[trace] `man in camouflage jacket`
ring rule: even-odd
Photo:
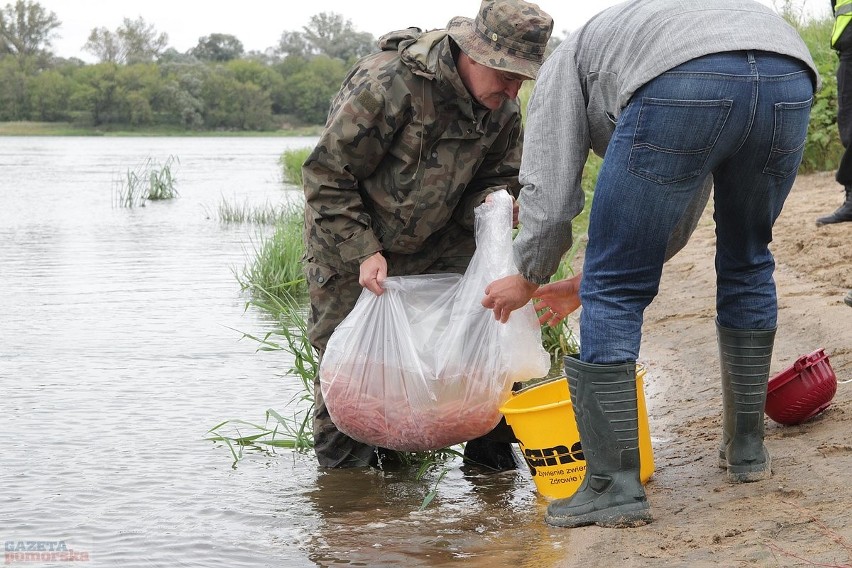
[[[385,276],[451,272],[463,273],[474,251],[473,211],[490,193],[504,188],[517,197],[522,141],[522,123],[517,94],[523,80],[534,78],[542,62],[554,21],[536,5],[519,0],[484,0],[476,19],[453,17],[446,29],[424,32],[415,28],[389,33],[378,40],[381,50],[362,59],[350,71],[333,102],[323,134],[303,166],[305,200],[305,265],[311,304],[308,333],[321,358],[331,333],[353,308],[364,286],[378,295]],[[380,464],[381,451],[344,436],[333,424],[324,405],[317,376],[315,380],[314,440],[316,456],[323,467],[348,467]],[[511,447],[484,439],[466,443],[466,456],[496,468],[511,467]]]

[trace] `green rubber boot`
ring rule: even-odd
[[[641,526],[653,520],[640,477],[637,395],[634,363],[603,365],[584,363],[572,357],[565,357],[564,364],[586,466],[584,479],[576,493],[570,497],[553,501],[549,504],[545,519],[548,524],[564,527],[574,527],[594,524],[604,527],[619,528]]]
[[[738,483],[764,480],[771,476],[771,460],[764,443],[764,415],[771,358],[774,344],[775,330],[738,330],[725,328],[717,323],[717,336],[720,353],[722,388],[723,430],[719,453],[719,466],[726,469],[729,481]]]

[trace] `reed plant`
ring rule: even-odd
[[[290,206],[282,206],[267,202],[262,205],[252,205],[247,202],[237,203],[227,200],[223,197],[218,206],[215,215],[221,223],[251,223],[261,225],[276,225],[288,219]],[[208,210],[207,217],[214,217]]]
[[[264,424],[251,423],[240,419],[225,420],[208,430],[208,440],[225,443],[229,448],[236,464],[242,457],[243,447],[264,448],[289,448],[304,453],[313,447],[312,429],[313,393],[313,381],[318,372],[318,358],[308,338],[306,310],[304,303],[287,293],[258,288],[246,305],[246,309],[253,306],[271,315],[277,322],[273,330],[262,336],[243,332],[242,337],[257,341],[259,351],[283,351],[291,355],[293,363],[283,377],[294,377],[301,382],[301,387],[286,405],[288,412],[279,412],[273,409],[266,409]]]
[[[140,180],[142,179],[136,170],[127,170],[123,178],[114,183],[115,187],[113,202],[113,207],[122,207],[131,208],[145,205],[145,192]]]
[[[179,196],[176,186],[177,181],[172,171],[172,167],[179,164],[179,160],[175,155],[170,155],[166,160],[164,164],[155,163],[149,158],[144,167],[144,171],[147,178],[147,193],[146,198],[149,200],[164,200],[173,199]]]
[[[274,222],[275,228],[271,235],[261,234],[252,259],[236,276],[242,290],[260,298],[270,294],[283,299],[288,295],[303,296],[306,290],[305,278],[302,267],[304,248],[302,237],[304,222],[304,201],[288,201],[280,208],[250,209],[246,206],[240,207],[225,203],[219,206],[219,219],[233,221]],[[312,149],[308,148],[286,150],[279,158],[285,182],[301,187],[301,166]]]
[[[256,246],[252,260],[236,276],[242,290],[262,299],[271,294],[283,298],[291,294],[298,296],[303,295],[306,289],[302,263],[304,248],[302,237],[303,227],[304,205],[300,202],[286,202],[280,210],[280,216],[271,235],[259,234],[260,244]]]
[[[176,186],[177,182],[173,169],[179,162],[178,156],[171,155],[162,164],[149,157],[139,166],[133,169],[128,169],[120,180],[115,183],[114,206],[130,208],[140,206],[144,207],[147,201],[164,200],[173,199],[179,196]]]
[[[294,185],[298,187],[302,187],[303,178],[302,175],[302,165],[314,148],[306,147],[308,148],[291,149],[284,151],[279,159],[279,164],[281,165],[283,178],[285,182]]]

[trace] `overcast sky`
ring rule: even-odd
[[[183,52],[196,45],[200,37],[216,33],[233,35],[243,43],[246,51],[262,50],[275,46],[283,31],[301,31],[312,16],[324,12],[334,12],[351,21],[357,31],[368,32],[377,37],[388,31],[413,26],[429,29],[444,27],[450,18],[457,15],[474,17],[481,0],[242,0],[35,0],[44,8],[55,13],[62,24],[52,44],[54,53],[63,57],[78,57],[89,63],[95,60],[81,49],[93,27],[104,27],[114,32],[126,18],[135,19],[141,17],[158,31],[168,33],[169,46]],[[555,19],[555,33],[573,30],[601,10],[615,4],[621,0],[538,0],[537,4]],[[797,4],[816,9],[829,4],[828,0],[793,0]],[[781,5],[782,0],[760,0],[767,5]]]

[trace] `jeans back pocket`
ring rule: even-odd
[[[784,103],[774,103],[774,114],[775,120],[771,150],[763,171],[765,174],[783,177],[796,173],[801,161],[806,141],[811,108],[813,99],[805,100],[807,101]]]
[[[642,98],[627,170],[633,174],[660,184],[670,184],[686,180],[700,175],[704,168],[708,157],[724,126],[733,104],[732,100],[685,100],[650,98]]]

